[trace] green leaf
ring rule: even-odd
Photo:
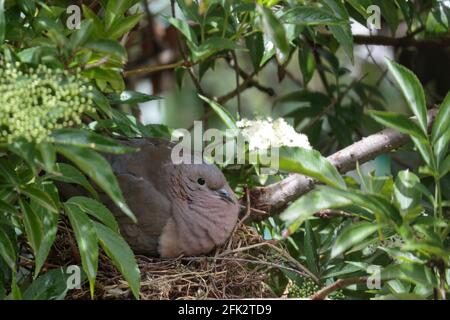
[[[345,25],[330,25],[329,28],[336,39],[343,48],[345,53],[350,59],[352,63],[354,61],[353,50],[353,37],[351,28],[349,23]],[[337,18],[347,21],[351,20],[350,19],[349,15],[342,1],[338,0],[322,0],[331,10],[335,14]]]
[[[40,216],[40,220],[43,227],[43,237],[38,251],[35,257],[35,270],[34,277],[37,277],[42,267],[47,259],[48,255],[53,244],[55,240],[58,228],[59,214],[54,213],[45,209],[40,206],[35,209],[36,213]]]
[[[194,31],[192,29],[186,21],[170,17],[169,19],[168,17],[168,22],[178,29],[181,33],[189,42],[193,44],[197,44],[197,38]]]
[[[416,76],[409,70],[403,66],[391,60],[387,59],[388,68],[393,75],[401,90],[405,98],[410,109],[417,118],[420,126],[424,134],[427,135],[427,112],[425,96],[423,88],[420,82]]]
[[[101,152],[117,154],[123,154],[137,151],[137,149],[126,146],[121,144],[114,140],[102,135],[86,130],[67,128],[56,131],[52,135],[52,139],[53,137],[55,143],[59,145],[66,145],[79,147],[90,148]]]
[[[261,6],[257,6],[257,10],[261,16],[262,28],[264,32],[267,36],[273,43],[276,49],[278,49],[284,56],[288,56],[289,47],[288,38],[287,40],[286,32],[283,25],[270,9]]]
[[[207,102],[222,120],[227,127],[231,129],[237,129],[236,122],[232,115],[225,108],[215,101],[212,100],[204,96],[200,95],[199,96],[203,101]]]
[[[100,244],[108,256],[110,257],[114,264],[126,279],[136,299],[139,299],[140,285],[140,272],[137,265],[134,254],[127,244],[120,235],[114,232],[100,223],[94,222],[94,226],[96,230]]]
[[[399,24],[398,11],[395,1],[375,0],[373,0],[374,5],[376,5],[380,7],[382,16],[386,21],[391,31],[392,35],[394,37]]]
[[[421,192],[416,185],[420,184],[420,179],[413,173],[408,170],[398,172],[398,174],[395,182],[394,195],[395,199],[401,209],[405,211],[409,210],[414,208],[420,204],[421,196]]]
[[[129,9],[135,4],[139,1],[137,0],[116,0],[114,1],[107,1],[105,12],[105,25],[108,30],[113,29],[112,27],[114,23],[115,22],[121,19],[128,9]]]
[[[11,162],[4,158],[0,158],[0,176],[3,176],[9,184],[16,186],[19,186],[21,183],[19,178],[16,173],[14,168],[11,163]]]
[[[123,212],[135,222],[136,222],[136,218],[127,205],[124,199],[118,183],[109,163],[100,155],[96,152],[90,149],[82,148],[66,145],[59,145],[56,150],[65,157],[73,162],[95,182],[114,202]]]
[[[68,288],[67,283],[69,276],[63,268],[59,268],[51,270],[44,274],[40,276],[29,285],[23,294],[23,299],[28,300],[63,300],[68,292]]]
[[[49,210],[52,212],[56,213],[60,212],[58,207],[53,200],[48,194],[41,190],[37,188],[30,185],[26,186],[20,190],[21,193],[27,196],[31,199],[35,201],[40,205]]]
[[[94,198],[98,198],[98,194],[83,174],[79,170],[72,166],[68,164],[62,163],[57,163],[56,166],[56,174],[48,176],[53,180],[68,183],[72,183],[77,184],[83,187],[91,193]]]
[[[85,213],[80,208],[73,204],[65,203],[64,205],[76,238],[82,262],[83,269],[87,275],[90,283],[91,298],[94,294],[94,286],[97,272],[98,262],[98,240],[96,230],[93,223]]]
[[[313,230],[309,221],[305,221],[305,228],[304,247],[304,251],[308,267],[315,275],[319,275],[319,261],[317,245]]]
[[[133,29],[140,21],[143,15],[141,14],[137,14],[135,15],[131,15],[116,21],[109,30],[111,31],[109,35],[112,39],[117,39],[121,37],[125,34]]]
[[[446,133],[450,130],[450,92],[449,92],[440,106],[439,110],[433,125],[432,132],[432,139],[433,145]]]
[[[43,236],[43,227],[39,217],[29,204],[29,203],[23,200],[24,199],[19,199],[19,203],[23,214],[23,219],[24,225],[28,240],[35,254],[39,251]]]
[[[4,212],[9,213],[13,215],[17,215],[17,211],[16,210],[13,206],[6,202],[1,199],[0,200],[0,212],[2,213]]]
[[[111,105],[110,105],[108,100],[103,94],[103,93],[96,88],[94,88],[92,92],[93,96],[92,98],[99,110],[105,114],[109,119],[112,115]]]
[[[334,166],[316,150],[309,150],[302,148],[281,147],[279,151],[279,169],[285,171],[303,174],[316,179],[326,184],[339,188],[345,189],[346,187],[345,181]]]
[[[258,32],[250,35],[245,38],[246,42],[246,45],[249,50],[249,52],[253,66],[254,70],[258,70],[260,66],[264,53],[265,50],[264,45],[264,40],[262,34],[263,33]]]
[[[6,232],[1,228],[0,229],[0,255],[4,260],[14,273],[16,269],[16,262],[17,258],[16,251],[12,242]]]
[[[36,173],[36,164],[38,163],[38,159],[39,155],[37,151],[36,144],[29,142],[22,138],[12,142],[8,144],[8,149],[13,153],[17,155],[23,159],[30,167]]]
[[[118,233],[119,231],[118,225],[115,218],[108,208],[101,203],[93,199],[81,196],[77,196],[69,199],[66,203],[72,204],[77,206],[86,213],[96,218],[115,232]]]
[[[2,45],[5,39],[6,29],[5,7],[5,0],[0,0],[0,45]]]
[[[12,276],[11,283],[11,292],[9,296],[10,296],[12,300],[23,300],[22,295],[20,287],[18,285],[15,272],[14,271]]]
[[[447,155],[450,142],[450,130],[449,130],[443,134],[434,144],[433,146],[433,150],[437,160],[438,164],[440,164],[444,157]]]
[[[440,177],[444,177],[446,174],[450,172],[450,153],[444,160],[441,165],[440,168]]]
[[[393,128],[399,132],[413,136],[425,142],[427,141],[427,137],[422,130],[420,126],[406,116],[397,113],[378,111],[371,111],[370,114],[376,121],[383,125]]]
[[[307,43],[302,41],[298,46],[298,60],[301,72],[302,72],[303,79],[304,85],[305,87],[309,83],[313,76],[316,69],[316,66],[313,54],[311,49]]]
[[[160,97],[149,95],[143,93],[132,91],[124,91],[119,94],[115,93],[108,95],[108,100],[109,100],[111,104],[134,104],[146,102],[154,100],[158,100],[161,99]]]
[[[294,202],[286,211],[282,213],[281,218],[291,224],[290,230],[295,230],[304,221],[317,212],[323,209],[327,209],[338,208],[353,204],[365,209],[374,214],[378,214],[384,217],[389,221],[391,221],[397,225],[401,224],[403,220],[397,209],[386,199],[379,195],[363,193],[357,190],[345,190],[324,186],[319,186]]]
[[[78,28],[75,32],[74,31],[70,38],[70,45],[73,51],[77,49],[81,46],[88,40],[91,35],[93,31],[93,21],[90,19],[86,19],[81,22],[80,26],[79,30]]]
[[[219,37],[212,37],[209,38],[196,48],[192,49],[194,56],[194,60],[203,60],[208,57],[220,51],[225,50],[229,50],[244,49],[234,42],[228,39]]]
[[[413,142],[419,151],[423,158],[427,164],[432,165],[431,150],[429,144],[428,137],[423,131],[420,126],[408,118],[402,115],[388,112],[372,111],[371,116],[378,122],[382,124],[393,128],[402,133],[410,135]]]
[[[305,221],[311,217],[315,213],[321,210],[326,209],[340,208],[351,204],[351,200],[345,197],[330,192],[330,188],[316,187],[318,188],[312,190],[295,201],[281,214],[281,219],[285,221],[289,225],[293,225],[289,228],[293,232]]]
[[[338,236],[332,248],[331,257],[333,258],[339,255],[355,245],[360,243],[378,230],[378,225],[370,222],[359,222],[351,225],[344,229]]]
[[[84,46],[84,47],[92,50],[98,52],[115,56],[121,59],[126,59],[127,57],[127,53],[125,49],[118,41],[109,39],[95,39],[95,40],[87,42]]]
[[[50,143],[44,142],[42,142],[37,145],[37,149],[39,150],[40,158],[42,158],[42,162],[45,170],[49,172],[55,171],[54,170],[54,169],[56,158],[56,152],[54,146]]]
[[[300,5],[288,10],[282,15],[280,19],[285,23],[291,24],[310,25],[321,25],[344,24],[349,22],[343,19],[338,18],[335,14],[323,9],[315,7],[309,7],[302,5]]]
[[[399,279],[407,281],[416,284],[422,285],[427,287],[431,287],[438,288],[437,280],[432,271],[429,267],[420,264],[414,263],[410,263],[402,262],[404,263],[390,265],[382,269],[381,274],[381,280],[390,279]]]

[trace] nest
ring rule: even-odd
[[[141,256],[136,257],[141,273],[141,299],[155,300],[168,299],[231,299],[254,298],[271,298],[276,297],[269,285],[271,271],[283,269],[305,275],[295,259],[291,258],[280,244],[276,242],[264,240],[254,228],[240,223],[235,230],[227,243],[208,256],[194,257],[180,257],[176,259],[164,259]],[[95,293],[95,299],[132,299],[133,297],[127,283],[105,254],[101,252],[100,254]],[[74,237],[66,222],[62,221],[53,252],[49,261],[50,266],[59,265],[81,264]],[[66,299],[90,299],[89,287],[86,282],[80,290],[70,290]]]

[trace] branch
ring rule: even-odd
[[[251,207],[259,211],[266,211],[266,215],[252,212],[249,220],[258,221],[262,218],[279,213],[293,201],[314,188],[317,181],[303,175],[297,174],[293,174],[278,182],[264,187],[253,188],[250,192]],[[328,159],[341,173],[345,173],[355,168],[357,163],[361,164],[373,159],[379,155],[389,152],[409,142],[410,140],[409,136],[398,132],[392,129],[385,129],[385,130],[367,137],[339,151],[328,157]],[[432,109],[428,111],[428,125],[431,126],[437,113],[437,109]]]
[[[409,36],[398,38],[389,37],[385,36],[377,36],[379,35],[372,36],[354,35],[353,38],[355,44],[366,45],[373,45],[388,46],[403,47],[442,48],[450,46],[450,38],[448,37],[439,38],[431,39],[415,39]]]
[[[311,300],[322,300],[326,298],[327,296],[333,292],[338,290],[349,286],[355,284],[359,284],[366,283],[367,281],[367,277],[356,277],[358,278],[354,278],[340,279],[338,280],[332,284],[320,290],[310,297]]]
[[[228,59],[226,58],[227,62],[229,63],[231,67],[235,68],[239,74],[240,77],[246,81],[248,88],[253,87],[266,94],[271,97],[275,96],[276,94],[275,90],[274,89],[269,87],[265,87],[255,80],[252,79],[255,74],[249,74],[247,73],[241,68],[232,61],[234,60]]]

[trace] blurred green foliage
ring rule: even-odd
[[[202,104],[208,126],[233,127],[238,119],[260,115],[289,118],[297,130],[307,134],[315,150],[284,148],[281,154],[281,173],[268,177],[260,174],[259,166],[223,167],[232,187],[241,194],[244,187],[253,187],[279,180],[292,172],[309,175],[323,184],[294,202],[280,218],[272,218],[255,226],[265,237],[285,241],[291,256],[307,267],[316,282],[281,271],[273,276],[272,290],[280,294],[291,288],[291,295],[304,297],[340,279],[371,276],[370,266],[380,267],[381,288],[371,289],[362,284],[347,287],[338,293],[339,298],[445,298],[449,290],[449,232],[450,158],[448,148],[450,136],[450,97],[440,101],[439,112],[431,131],[426,130],[427,97],[419,79],[409,69],[388,60],[389,72],[405,99],[409,115],[417,116],[415,121],[397,112],[384,88],[394,89],[382,74],[376,79],[356,78],[349,68],[356,58],[351,23],[366,24],[368,6],[377,5],[381,8],[384,31],[393,35],[401,27],[406,37],[417,40],[448,39],[450,10],[444,1],[312,0],[264,1],[180,0],[172,2],[182,14],[161,17],[180,33],[182,55],[175,70],[177,84],[189,104]],[[100,248],[103,249],[128,282],[134,297],[139,298],[140,277],[133,253],[120,235],[114,217],[98,200],[98,191],[104,192],[133,220],[135,215],[128,209],[111,167],[100,153],[122,153],[135,151],[119,144],[114,137],[170,136],[171,129],[163,125],[145,125],[121,108],[160,98],[127,90],[122,72],[129,57],[122,41],[138,26],[143,15],[139,0],[100,1],[98,6],[83,5],[80,28],[70,29],[66,23],[71,16],[66,10],[71,1],[28,1],[0,0],[0,60],[3,66],[17,66],[18,73],[13,77],[3,68],[1,74],[0,135],[9,136],[13,112],[20,101],[27,101],[20,84],[31,79],[46,80],[39,70],[66,77],[83,79],[77,90],[66,92],[58,77],[45,84],[43,89],[32,91],[28,126],[20,125],[21,133],[0,143],[0,299],[62,299],[67,293],[67,274],[64,268],[48,270],[45,265],[55,240],[59,221],[68,220],[77,241],[84,274],[94,295]],[[413,143],[405,148],[421,163],[407,170],[394,170],[383,175],[357,170],[355,179],[340,174],[324,157],[383,127],[388,126],[411,136]],[[78,184],[87,190],[92,197],[60,198],[56,182]],[[346,214],[320,218],[313,214],[323,209],[339,210]],[[186,113],[174,94],[172,107],[183,120]],[[52,113],[62,114],[51,127],[46,116],[49,105]],[[236,81],[227,93],[222,69],[231,68],[225,78]],[[58,94],[75,102],[72,111],[64,99],[50,100]],[[32,269],[24,268],[23,259],[33,261]],[[36,136],[36,128],[46,128]],[[255,99],[255,89],[262,93]],[[244,102],[253,100],[249,108]]]

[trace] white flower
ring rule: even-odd
[[[274,121],[270,118],[263,120],[253,120],[243,119],[237,122],[237,126],[241,129],[241,133],[246,140],[249,141],[249,149],[252,151],[257,149],[264,150],[274,147],[280,147],[284,146],[293,147],[298,147],[306,149],[311,149],[311,146],[306,135],[299,133],[282,118],[280,118]]]

